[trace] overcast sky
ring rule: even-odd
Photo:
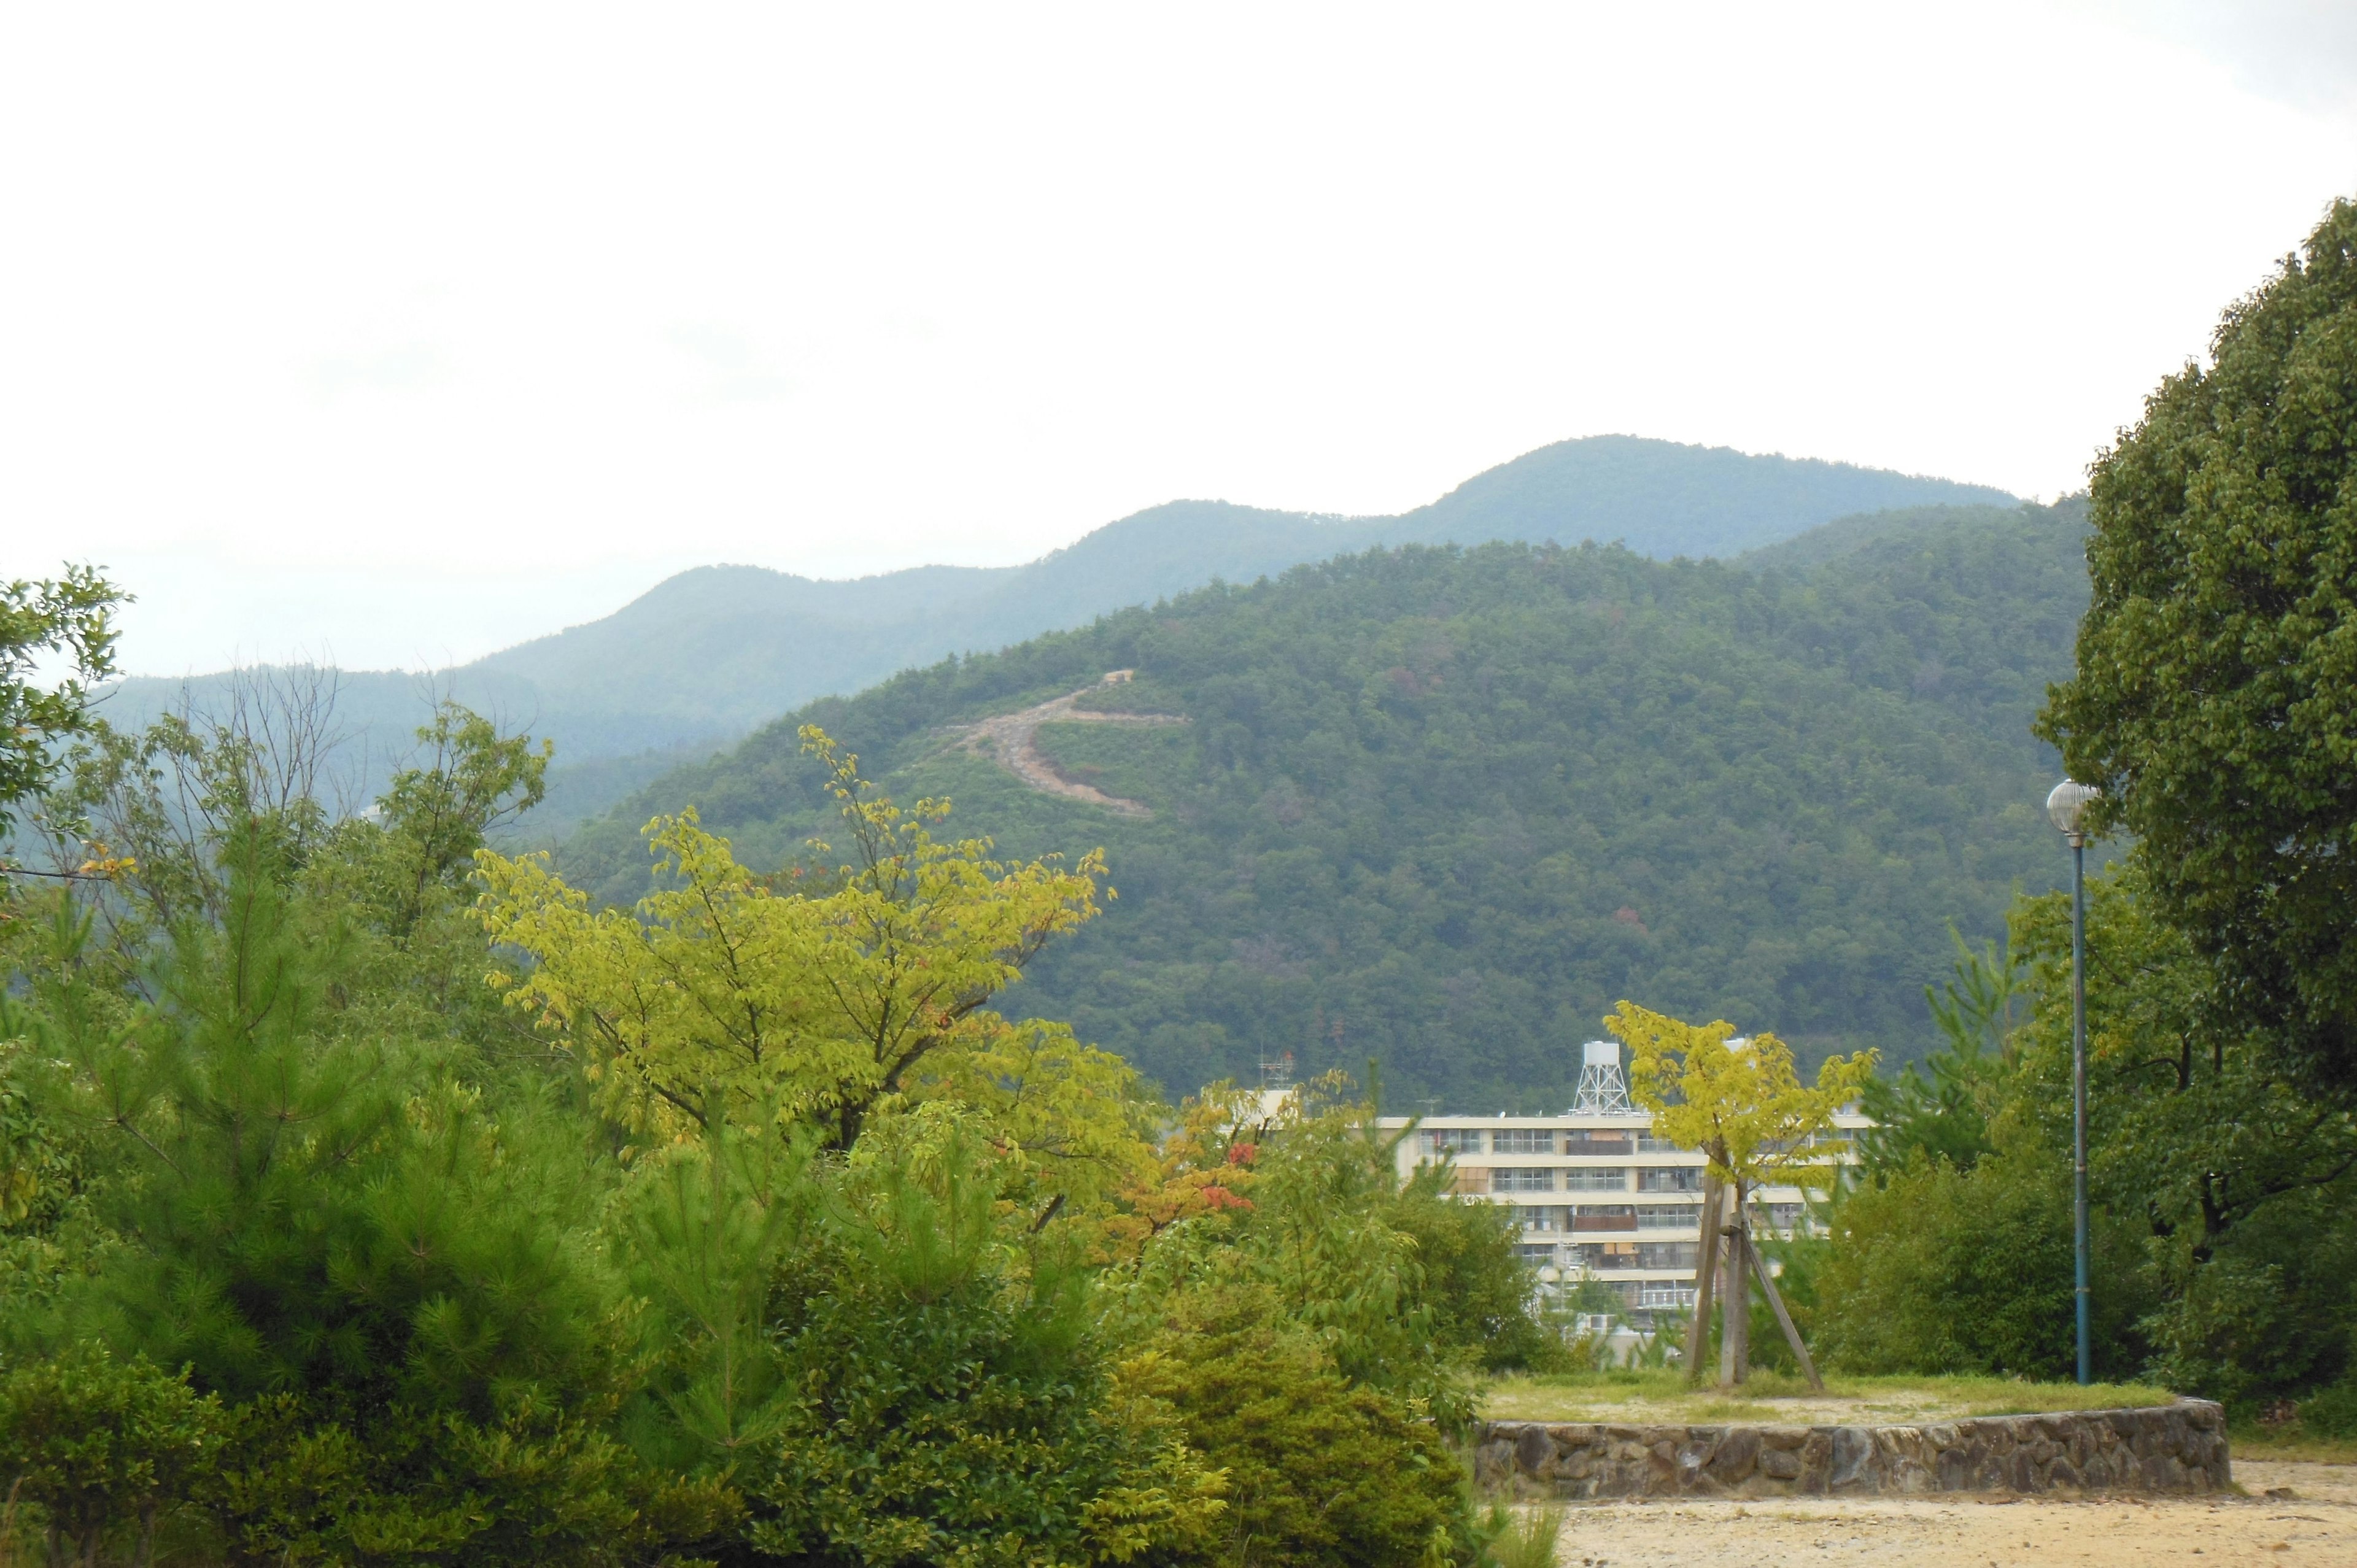
[[[1615,431],[1939,474],[2048,498],[2080,486],[2089,457],[2357,178],[2357,5],[1634,5],[497,6],[459,7],[12,5],[0,31],[0,575],[48,574],[65,558],[103,562],[135,592],[126,661],[147,673],[310,654],[361,668],[449,662],[607,612],[673,569],[723,560],[842,576],[925,562],[1016,563],[1139,508],[1183,496],[1352,513],[1404,510],[1536,445]]]

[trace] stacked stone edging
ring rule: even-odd
[[[2050,1490],[2198,1494],[2225,1490],[2232,1479],[2222,1407],[2213,1402],[2185,1400],[2168,1406],[1967,1419],[1911,1425],[1862,1426],[1636,1425],[1577,1423],[1490,1422],[1479,1429],[1475,1459],[1480,1482],[1566,1498],[1628,1497],[1732,1498],[1964,1492],[2043,1493]]]

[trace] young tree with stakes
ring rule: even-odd
[[[1756,1279],[1813,1388],[1824,1385],[1749,1232],[1749,1197],[1769,1184],[1829,1187],[1835,1173],[1813,1147],[1842,1106],[1856,1100],[1872,1073],[1875,1052],[1827,1058],[1812,1090],[1800,1082],[1789,1047],[1770,1033],[1739,1039],[1725,1020],[1695,1026],[1624,1001],[1604,1021],[1608,1030],[1631,1048],[1631,1098],[1652,1114],[1654,1134],[1708,1155],[1696,1277],[1696,1300],[1684,1361],[1689,1380],[1699,1380],[1722,1244],[1726,1250],[1727,1284],[1721,1361],[1721,1384],[1742,1382],[1749,1373],[1747,1275]]]

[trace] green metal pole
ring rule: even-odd
[[[2083,1386],[2092,1381],[2087,1124],[2087,1074],[2085,1010],[2085,900],[2083,869],[2083,839],[2076,833],[2071,837],[2073,858],[2072,912],[2074,1187],[2074,1241],[2077,1380]]]

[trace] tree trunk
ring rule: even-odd
[[[1724,1231],[1725,1283],[1720,1309],[1722,1318],[1720,1380],[1722,1388],[1730,1389],[1748,1379],[1749,1368],[1749,1247],[1746,1220],[1744,1184],[1739,1179],[1731,1185],[1732,1216]]]
[[[1688,1333],[1684,1374],[1688,1383],[1698,1383],[1703,1376],[1704,1358],[1708,1347],[1709,1325],[1719,1252],[1718,1219],[1720,1184],[1715,1173],[1706,1176],[1704,1198],[1698,1212],[1700,1235],[1695,1278],[1695,1296]]]

